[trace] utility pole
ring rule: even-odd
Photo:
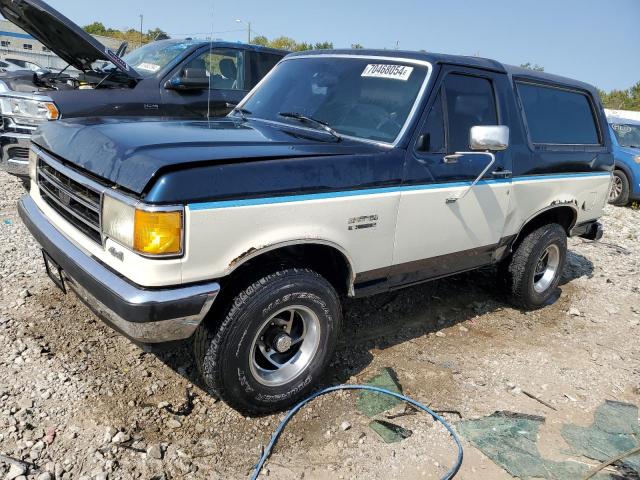
[[[236,22],[239,23],[247,25],[248,38],[248,42],[247,43],[251,44],[251,22],[246,22],[240,19],[236,19]]]
[[[141,14],[139,15],[140,19],[140,46],[144,45],[143,44],[143,15]]]

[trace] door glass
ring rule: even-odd
[[[442,96],[441,91],[439,91],[428,115],[421,133],[425,136],[424,149],[425,152],[434,153],[440,153],[445,151],[445,139],[444,122],[442,100]]]
[[[444,84],[446,100],[448,127],[448,152],[469,151],[469,139],[471,127],[476,126],[497,125],[498,121],[494,93],[491,82],[484,78],[470,76],[458,74],[452,74],[446,77]]]
[[[253,52],[250,54],[251,62],[251,79],[249,83],[249,89],[254,87],[282,58],[282,56],[274,54],[262,52]]]
[[[232,49],[213,49],[200,55],[185,65],[183,69],[190,69],[205,70],[207,76],[210,80],[211,89],[246,90],[244,75],[244,51]]]
[[[523,83],[518,83],[518,91],[520,95],[525,113],[531,139],[534,144],[554,144],[587,145],[600,144],[600,141],[593,111],[589,100],[586,95],[579,92],[568,91],[556,88]]]

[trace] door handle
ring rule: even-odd
[[[448,164],[454,164],[458,163],[458,159],[464,155],[462,154],[457,153],[453,154],[447,155],[442,159],[443,163]]]
[[[498,171],[493,171],[492,174],[495,178],[501,178],[505,179],[507,178],[511,178],[512,174],[512,171],[508,170],[496,170]]]

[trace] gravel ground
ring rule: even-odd
[[[494,271],[480,271],[368,299],[346,301],[343,339],[327,376],[327,385],[343,382],[364,382],[384,366],[394,369],[405,393],[435,408],[460,412],[444,415],[450,422],[487,415],[499,409],[546,416],[547,421],[540,434],[540,450],[551,459],[565,459],[594,464],[583,458],[570,458],[558,432],[562,423],[590,424],[594,409],[607,398],[640,404],[640,243],[640,211],[629,208],[607,208],[603,244],[570,239],[569,263],[557,302],[531,314],[512,309],[495,284]],[[39,249],[18,218],[15,202],[24,193],[16,180],[0,172],[3,193],[0,204],[0,454],[29,463],[32,468],[13,467],[0,456],[0,478],[22,479],[246,478],[283,415],[247,419],[205,393],[185,345],[166,351],[145,351],[104,326],[72,295],[64,295],[46,278]],[[262,474],[279,479],[363,478],[439,478],[453,461],[456,452],[445,430],[422,414],[403,415],[391,421],[413,431],[413,435],[400,443],[386,445],[367,426],[368,420],[355,409],[355,393],[339,393],[316,400],[293,420]],[[506,473],[465,442],[465,462],[458,478],[510,478]],[[556,407],[556,412],[522,394],[524,389]]]

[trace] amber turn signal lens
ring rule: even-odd
[[[51,120],[55,120],[59,119],[60,115],[59,111],[55,104],[53,103],[48,102],[44,102],[44,105],[47,111],[47,119]]]
[[[160,255],[179,254],[182,250],[182,213],[178,211],[161,212],[163,211],[151,212],[140,210],[135,210],[134,235],[134,249],[139,252],[152,255]]]

